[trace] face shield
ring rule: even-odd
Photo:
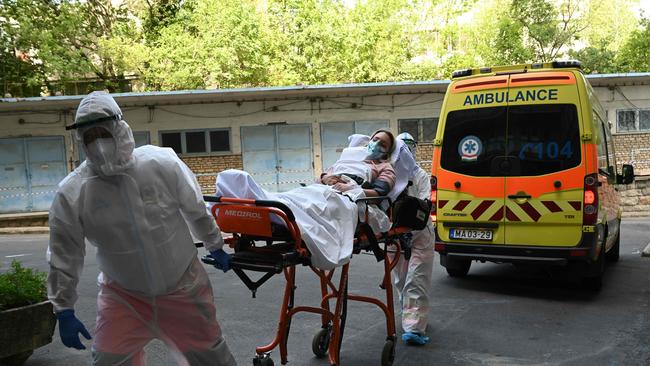
[[[416,155],[416,151],[417,143],[411,134],[407,132],[403,132],[397,136],[397,139],[402,140],[406,145],[411,153],[415,158]]]
[[[416,156],[416,152],[417,144],[412,140],[403,140],[403,141],[413,156]]]

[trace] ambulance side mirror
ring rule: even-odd
[[[617,184],[631,184],[634,180],[634,170],[633,166],[628,164],[624,164],[622,167],[622,174],[618,175],[617,176]]]

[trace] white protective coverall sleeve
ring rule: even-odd
[[[407,262],[402,255],[394,270],[394,283],[399,292],[402,311],[401,319],[404,332],[412,332],[425,335],[430,307],[430,303],[434,254],[433,248],[435,236],[433,225],[430,220],[428,224],[423,230],[413,232],[411,257]],[[408,190],[408,194],[423,199],[429,198],[431,189],[429,176],[422,168],[418,167],[412,180],[412,184]]]
[[[222,248],[224,244],[221,232],[216,224],[214,219],[207,209],[201,192],[201,188],[196,178],[187,165],[174,155],[174,157],[177,161],[177,179],[176,188],[179,200],[181,213],[188,225],[193,236],[204,243],[205,248],[209,251],[217,250]]]
[[[78,296],[76,289],[83,267],[85,252],[85,241],[77,207],[74,202],[69,202],[68,197],[57,191],[49,212],[50,238],[50,244],[47,250],[47,259],[50,265],[50,272],[47,280],[48,297],[57,312],[73,308]],[[66,184],[66,178],[60,185]]]
[[[413,185],[409,189],[408,193],[412,196],[416,197],[420,199],[430,199],[431,193],[430,176],[421,168],[417,166],[413,180]]]

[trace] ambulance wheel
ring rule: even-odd
[[[620,227],[617,236],[616,240],[614,244],[607,253],[606,256],[607,260],[611,262],[616,262],[619,260],[620,254]]]
[[[312,350],[314,354],[317,358],[322,358],[327,355],[330,341],[331,332],[331,328],[329,326],[318,331],[313,338],[312,343]]]
[[[471,265],[471,260],[461,259],[454,259],[447,257],[445,266],[447,272],[450,277],[464,277],[467,275]]]
[[[395,356],[395,344],[393,340],[387,340],[382,350],[381,363],[382,366],[392,366]]]
[[[603,277],[605,270],[606,255],[605,248],[605,242],[601,246],[600,254],[596,262],[592,264],[592,268],[591,269],[592,273],[582,279],[582,287],[587,290],[592,291],[597,291],[601,290]]]

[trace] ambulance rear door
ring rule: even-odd
[[[504,186],[505,178],[500,172],[499,164],[504,162],[506,153],[507,96],[508,74],[460,80],[451,85],[445,101],[446,112],[442,123],[441,148],[434,151],[434,166],[437,166],[437,232],[440,239],[449,242],[485,244],[505,244],[504,226],[505,220]]]
[[[511,74],[508,93],[507,140],[506,156],[510,166],[505,179],[505,243],[509,245],[544,246],[575,246],[580,242],[582,231],[582,203],[584,179],[586,170],[582,157],[580,103],[576,79],[571,71]]]

